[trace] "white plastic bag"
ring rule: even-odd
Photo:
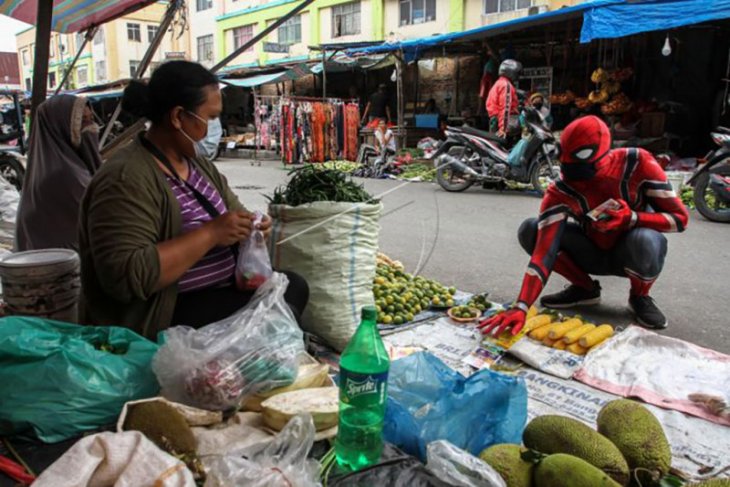
[[[185,326],[174,327],[165,331],[165,342],[153,359],[152,367],[162,388],[162,395],[169,400],[196,407],[213,410],[225,410],[238,407],[248,395],[291,384],[296,378],[298,367],[298,356],[304,352],[303,334],[283,297],[288,285],[288,279],[284,274],[274,273],[271,278],[256,291],[249,304],[228,318],[196,330]]]
[[[427,468],[441,480],[456,487],[506,487],[506,483],[499,474],[488,464],[465,451],[444,440],[438,440],[427,445]]]
[[[266,280],[270,278],[273,272],[263,233],[259,230],[255,230],[248,239],[240,244],[235,273],[236,282],[238,289],[246,291],[255,290],[259,288]],[[263,217],[262,213],[257,211],[253,223],[254,227],[262,222]]]
[[[315,460],[307,459],[315,439],[315,429],[311,414],[303,414],[293,417],[282,431],[270,442],[254,445],[236,453],[224,456],[210,457],[204,460],[207,473],[206,487],[234,487],[238,486],[255,487],[319,487],[319,463]]]

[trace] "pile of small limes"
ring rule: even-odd
[[[453,287],[447,288],[437,282],[419,276],[415,277],[398,268],[379,263],[376,270],[376,276],[373,282],[373,290],[379,323],[400,325],[413,320],[415,315],[430,307],[450,307],[454,305],[453,296],[457,290]]]
[[[481,294],[476,294],[471,298],[467,304],[468,307],[475,308],[482,312],[492,307],[492,302],[488,301],[485,295]]]
[[[468,306],[457,306],[450,309],[451,316],[455,318],[459,318],[472,319],[477,318],[479,314],[475,309]]]

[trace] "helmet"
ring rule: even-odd
[[[513,81],[517,80],[522,69],[522,64],[516,60],[508,59],[503,61],[500,65],[498,72],[499,76],[504,76],[508,78]]]
[[[598,117],[592,115],[580,118],[570,123],[562,133],[560,141],[560,156],[561,168],[564,178],[570,180],[585,180],[590,179],[594,176],[596,171],[595,164],[609,153],[611,146],[611,135],[608,126]]]

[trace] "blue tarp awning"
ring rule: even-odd
[[[730,18],[730,0],[646,0],[642,1],[625,1],[589,9],[584,12],[581,34],[581,43],[587,43],[594,39],[617,38],[650,31],[664,30],[716,20]]]
[[[267,84],[278,83],[290,80],[295,80],[313,73],[310,67],[305,64],[299,64],[286,70],[273,73],[260,74],[242,78],[237,78],[221,77],[220,81],[229,85],[246,88],[251,88]]]
[[[715,20],[730,18],[730,0],[593,0],[569,7],[530,16],[523,17],[500,23],[487,25],[462,32],[436,35],[427,37],[346,50],[347,54],[352,56],[384,53],[402,51],[407,62],[418,58],[422,52],[435,47],[503,34],[573,18],[583,18],[583,23],[580,39],[581,43],[588,43],[595,39],[623,37],[643,32],[670,29]]]

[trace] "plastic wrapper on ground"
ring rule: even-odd
[[[196,330],[185,326],[174,327],[164,333],[165,342],[153,360],[153,369],[162,387],[162,395],[170,400],[209,410],[226,410],[238,407],[248,395],[291,384],[296,378],[298,367],[298,356],[304,353],[303,334],[284,299],[288,281],[284,274],[275,273],[255,293],[249,304],[228,318]]]
[[[307,458],[314,442],[315,430],[311,415],[296,415],[279,434],[270,442],[254,445],[229,455],[209,457],[204,460],[207,473],[206,487],[233,487],[237,486],[258,487],[319,487],[319,462]]]
[[[427,468],[442,480],[456,487],[507,487],[503,479],[490,465],[467,452],[458,448],[446,441],[440,440],[429,444],[427,448]]]

